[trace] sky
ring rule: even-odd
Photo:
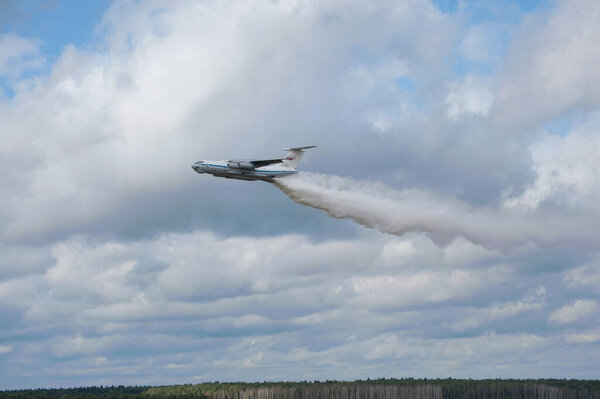
[[[596,0],[548,1],[299,1],[130,1],[0,0],[0,389],[102,385],[154,385],[213,381],[346,380],[387,377],[520,378],[600,378],[600,5]],[[189,166],[200,159],[271,158],[284,155],[282,147],[318,145],[302,158],[299,174],[278,184],[225,180],[195,173]]]

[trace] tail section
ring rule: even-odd
[[[284,150],[288,151],[287,155],[282,161],[283,165],[296,169],[299,162],[303,155],[305,149],[313,148],[317,146],[306,146],[302,147],[285,148]]]

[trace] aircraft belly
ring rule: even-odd
[[[236,175],[228,176],[228,178],[249,181],[264,180],[268,180],[265,177],[253,176]]]
[[[214,167],[204,173],[209,173],[216,177],[222,177],[232,179],[251,181],[261,180],[266,181],[272,181],[276,177],[281,177],[297,173],[294,171],[272,171],[250,170],[233,169],[229,168]]]

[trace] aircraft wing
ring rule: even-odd
[[[243,169],[250,170],[269,165],[273,164],[282,163],[282,159],[261,160],[243,159],[241,160],[233,160],[227,161],[230,168]]]
[[[272,159],[270,160],[251,160],[250,163],[255,167],[253,168],[257,168],[273,164],[282,163],[282,159]]]

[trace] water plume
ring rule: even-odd
[[[491,207],[477,207],[449,196],[445,196],[428,191],[415,189],[398,190],[381,183],[356,180],[337,176],[303,172],[293,176],[276,179],[274,184],[297,203],[325,211],[331,216],[340,219],[348,218],[364,226],[377,229],[381,232],[400,236],[409,232],[419,232],[427,234],[437,245],[445,245],[459,235],[488,249],[504,251],[529,244],[544,247],[571,245],[596,246],[599,235],[597,226],[590,231],[577,227],[586,220],[572,215],[546,215],[539,212]]]

